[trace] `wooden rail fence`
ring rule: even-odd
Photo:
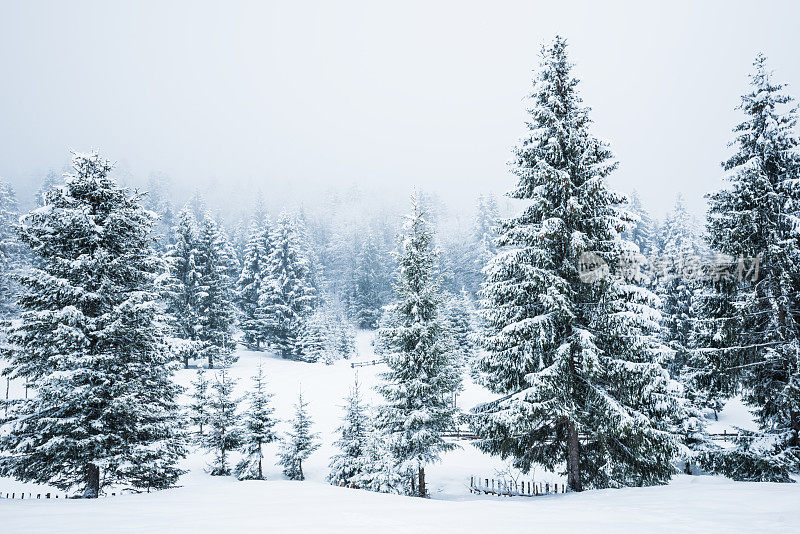
[[[542,482],[536,482],[531,480],[523,481],[487,478],[473,475],[470,479],[469,489],[470,493],[503,496],[519,496],[530,497],[550,494],[565,493],[567,489],[565,484]]]
[[[365,361],[355,362],[351,362],[351,368],[362,367],[380,364],[380,363],[384,363],[382,359],[374,359],[376,360]]]
[[[69,495],[50,492],[45,493],[19,492],[13,492],[7,493],[0,492],[0,499],[17,499],[21,500],[26,499],[59,499],[60,495],[64,499],[70,499]],[[100,497],[116,496],[116,491],[109,494],[102,494]]]

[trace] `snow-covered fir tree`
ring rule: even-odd
[[[409,477],[408,493],[427,497],[424,468],[427,464],[438,461],[442,452],[453,449],[454,445],[445,441],[441,435],[456,426],[457,411],[452,403],[452,396],[460,387],[460,376],[446,322],[441,313],[443,297],[440,291],[432,233],[429,229],[416,195],[412,198],[412,212],[406,219],[397,257],[399,272],[395,285],[396,301],[391,305],[389,326],[380,332],[386,346],[385,362],[390,370],[381,375],[385,382],[379,389],[386,402],[381,408],[379,419],[390,449],[397,461],[399,471]]]
[[[47,174],[35,194],[35,205],[39,207],[43,206],[47,203],[46,196],[49,191],[60,185],[63,185],[63,177],[53,170],[50,170]]]
[[[321,361],[328,363],[332,363],[336,356],[333,336],[334,334],[328,321],[328,317],[322,310],[318,310],[310,316],[304,321],[301,333],[298,342],[298,350],[297,359],[310,363]]]
[[[358,379],[357,377],[346,399],[345,412],[341,425],[337,428],[338,438],[334,444],[340,451],[333,455],[330,462],[329,482],[334,485],[356,488],[361,488],[360,483],[362,475],[370,469],[366,456],[367,442],[374,429],[371,424],[369,408],[364,402],[360,392]]]
[[[451,296],[447,301],[444,308],[444,316],[447,323],[447,327],[450,333],[453,345],[453,349],[456,354],[457,360],[463,365],[470,363],[475,353],[475,349],[473,339],[475,330],[473,322],[474,306],[466,290],[462,290],[458,295]]]
[[[301,240],[295,225],[294,219],[287,214],[283,214],[274,226],[271,236],[272,249],[264,274],[259,302],[260,313],[270,323],[266,333],[266,342],[281,353],[284,358],[296,358],[298,353],[298,342],[305,320],[313,310],[315,299],[315,291],[309,279],[310,274],[309,259],[305,257]]]
[[[223,366],[219,370],[212,385],[212,391],[210,402],[209,432],[203,439],[204,447],[215,455],[210,472],[211,476],[224,476],[232,473],[228,463],[228,455],[241,446],[242,430],[238,421],[237,411],[240,400],[234,396],[234,390],[237,381],[231,377],[227,368]]]
[[[798,214],[800,210],[800,158],[796,131],[797,115],[792,98],[785,93],[784,85],[774,81],[763,54],[755,59],[750,91],[742,97],[740,107],[746,118],[734,129],[733,154],[723,165],[730,186],[709,196],[708,230],[712,249],[733,258],[735,285],[722,295],[734,304],[734,315],[712,317],[734,332],[729,345],[701,353],[716,352],[723,360],[724,372],[737,370],[747,404],[753,409],[760,427],[760,433],[745,433],[735,449],[707,455],[705,467],[740,480],[768,480],[789,482],[800,470],[800,264]]]
[[[214,367],[215,359],[228,356],[234,345],[232,331],[235,319],[233,311],[233,294],[229,270],[233,260],[228,251],[227,240],[219,226],[212,218],[207,216],[201,221],[197,245],[197,257],[202,291],[199,295],[199,325],[198,338],[204,342],[203,356],[207,358],[209,367]]]
[[[468,289],[472,297],[476,296],[483,280],[482,270],[496,253],[497,225],[499,221],[499,213],[496,199],[494,195],[480,195],[478,199],[474,227],[474,270],[475,274]]]
[[[262,223],[253,222],[250,229],[250,236],[245,249],[242,270],[237,282],[238,301],[242,314],[239,326],[244,335],[244,342],[259,351],[265,339],[269,323],[269,317],[262,313],[259,306],[259,297],[262,293],[263,277],[267,267],[270,249],[269,244],[269,228],[266,216],[261,216]]]
[[[190,403],[188,407],[188,414],[190,422],[197,427],[199,441],[202,442],[204,438],[204,426],[208,425],[211,415],[211,400],[209,388],[209,382],[206,377],[204,368],[200,367],[195,378],[191,384],[192,388],[190,392]]]
[[[292,480],[304,480],[303,463],[313,452],[319,448],[318,434],[312,432],[311,427],[313,423],[307,411],[308,404],[300,392],[295,408],[295,416],[291,422],[292,428],[283,439],[279,453],[279,464],[283,466],[283,474]]]
[[[331,457],[328,479],[331,484],[335,485],[386,493],[398,492],[402,487],[402,479],[395,467],[395,463],[382,437],[373,424],[371,409],[362,399],[359,383],[357,378],[346,399],[345,412],[342,424],[337,430],[339,437],[335,443],[340,452]]]
[[[178,338],[186,342],[181,354],[185,367],[189,367],[189,359],[198,356],[203,344],[200,340],[201,297],[205,292],[198,263],[199,257],[197,227],[195,219],[188,210],[182,210],[177,217],[177,221],[172,234],[172,241],[166,257],[170,274],[164,284],[164,291],[167,308],[175,326],[174,333]]]
[[[481,450],[512,459],[514,467],[527,472],[534,463],[552,470],[564,469],[570,490],[665,483],[671,476],[675,439],[669,431],[677,405],[670,396],[668,374],[659,363],[663,350],[653,334],[659,322],[655,295],[619,275],[617,267],[621,259],[636,254],[636,246],[619,237],[630,217],[621,209],[624,198],[607,189],[605,179],[616,167],[610,148],[590,133],[589,109],[582,104],[564,39],[557,37],[542,49],[542,62],[530,96],[528,131],[515,151],[512,167],[518,183],[508,196],[528,202],[521,214],[500,223],[497,255],[487,268],[482,303],[486,332],[481,344],[487,353],[480,359],[486,386],[505,397],[476,408],[476,429],[485,440],[477,442]],[[582,277],[579,265],[603,265],[612,272],[598,269]]]
[[[24,259],[22,246],[14,230],[17,224],[19,215],[16,195],[10,184],[0,181],[0,319],[9,318],[17,312],[15,300],[18,287],[11,275],[24,264]]]
[[[263,472],[263,446],[277,440],[277,436],[273,428],[277,422],[271,400],[273,395],[266,390],[265,378],[260,363],[250,390],[247,395],[248,403],[247,409],[244,413],[241,436],[241,443],[243,458],[236,466],[235,473],[239,480],[261,480],[265,478]]]
[[[156,237],[156,248],[160,253],[164,253],[168,251],[171,244],[172,230],[175,223],[175,211],[171,201],[167,177],[160,173],[152,175],[148,181],[146,189],[147,193],[143,200],[143,206],[154,213],[157,218],[154,226],[154,230]]]
[[[628,211],[633,217],[624,233],[624,237],[635,244],[639,249],[640,253],[649,258],[655,255],[659,249],[659,228],[655,222],[644,207],[637,191],[635,189],[631,194],[630,198],[627,204]]]
[[[697,223],[685,208],[683,197],[679,195],[672,211],[668,213],[660,229],[660,240],[661,246],[658,272],[654,273],[655,283],[655,290],[660,299],[663,329],[662,336],[666,344],[674,351],[667,368],[677,378],[684,371],[692,345],[694,329],[700,319],[695,313],[697,309],[695,302],[696,294],[701,288],[706,251],[701,239]]]
[[[22,311],[21,320],[12,324],[8,332],[9,346],[3,351],[8,363],[4,374],[25,381],[34,394],[14,404],[0,436],[0,473],[27,481],[50,484],[63,489],[79,487],[84,497],[97,497],[106,485],[119,484],[141,489],[161,488],[174,485],[182,471],[175,465],[185,453],[177,400],[181,388],[172,381],[171,355],[167,351],[161,305],[154,286],[161,264],[153,249],[152,214],[141,207],[141,197],[117,186],[109,176],[111,164],[96,154],[75,154],[65,186],[47,191],[42,206],[23,217],[19,235],[34,257],[34,266],[18,278],[24,290],[19,300]]]
[[[353,290],[354,294],[351,301],[352,313],[359,328],[376,328],[384,303],[384,275],[383,266],[380,260],[380,252],[374,237],[371,233],[365,237],[355,264]]]

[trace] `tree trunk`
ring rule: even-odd
[[[792,410],[790,410],[790,424],[793,431],[792,445],[795,447],[800,447],[800,412]]]
[[[302,466],[302,460],[299,459],[298,462],[298,468],[299,476],[299,480],[304,480],[304,476]]]
[[[100,482],[99,478],[100,472],[99,467],[94,464],[88,463],[85,468],[86,485],[84,493],[84,498],[96,498],[99,496],[100,486]]]
[[[418,472],[418,484],[419,496],[424,498],[427,496],[426,491],[425,474],[424,467],[420,466]]]
[[[567,461],[568,479],[567,483],[570,490],[578,492],[582,491],[581,473],[580,464],[580,443],[577,429],[574,422],[568,422],[568,456]]]

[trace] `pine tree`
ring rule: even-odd
[[[380,413],[381,426],[387,436],[390,450],[398,462],[399,470],[411,476],[411,486],[421,498],[427,496],[424,467],[428,464],[439,460],[441,453],[453,449],[454,445],[445,441],[441,434],[456,426],[456,410],[452,404],[451,395],[460,388],[460,379],[445,321],[441,314],[442,301],[435,264],[436,252],[433,248],[433,238],[415,195],[412,214],[407,217],[397,259],[400,269],[395,286],[397,301],[391,305],[391,326],[381,331],[389,352],[383,357],[390,370],[382,375],[386,383],[378,389],[387,401]]]
[[[658,228],[655,222],[650,216],[643,206],[637,191],[633,190],[628,205],[628,211],[633,217],[624,235],[626,239],[634,243],[645,257],[652,257],[659,250]]]
[[[117,186],[109,176],[111,164],[96,154],[75,154],[65,186],[47,192],[44,206],[24,216],[19,233],[21,241],[30,248],[36,265],[18,277],[24,291],[20,298],[22,317],[8,331],[9,346],[3,352],[9,363],[3,374],[26,381],[34,393],[27,399],[13,405],[5,431],[0,433],[0,474],[66,489],[80,485],[85,497],[97,497],[106,485],[118,483],[145,489],[173,486],[182,472],[175,464],[185,453],[177,400],[181,388],[174,384],[155,281],[161,263],[152,248],[152,215],[141,207],[140,198]]]
[[[35,195],[35,203],[37,207],[41,207],[47,204],[47,194],[56,187],[63,184],[63,179],[56,172],[51,170],[47,174],[41,184]]]
[[[357,377],[346,400],[345,413],[342,424],[337,430],[339,437],[334,444],[340,451],[331,458],[328,480],[333,485],[355,488],[361,488],[361,479],[370,469],[367,460],[367,443],[370,437],[370,433],[374,432],[369,418],[368,409],[361,396]]]
[[[271,402],[272,394],[266,392],[266,387],[261,365],[259,364],[257,373],[253,378],[253,385],[248,395],[249,403],[248,408],[244,415],[244,420],[241,438],[243,457],[235,469],[238,480],[263,480],[263,446],[278,439],[273,429],[277,421],[273,416],[274,410]]]
[[[335,485],[386,493],[396,493],[402,486],[402,480],[395,468],[395,463],[380,434],[372,423],[371,408],[365,404],[361,396],[357,378],[346,400],[345,413],[342,424],[337,430],[340,437],[335,443],[340,452],[332,457],[330,464],[329,482]]]
[[[477,445],[486,452],[512,458],[514,467],[527,472],[534,462],[552,470],[564,465],[570,490],[664,483],[671,475],[675,440],[668,431],[676,403],[670,400],[668,375],[659,363],[663,350],[653,335],[659,320],[654,294],[621,277],[616,264],[637,252],[635,246],[619,237],[630,217],[621,208],[624,198],[607,189],[604,180],[616,167],[609,147],[590,133],[589,109],[582,105],[563,38],[558,37],[542,49],[542,65],[533,86],[528,132],[515,152],[513,171],[519,181],[508,196],[530,201],[520,215],[500,223],[499,252],[487,268],[482,303],[486,332],[480,343],[487,352],[480,360],[487,388],[506,396],[477,409],[476,429],[485,440]],[[607,273],[599,269],[584,277],[578,266],[591,263],[605,265]]]
[[[265,271],[259,303],[262,317],[269,321],[266,340],[270,345],[279,350],[284,358],[297,358],[298,342],[305,320],[312,311],[315,300],[315,292],[309,279],[309,261],[304,255],[299,237],[292,218],[284,213],[275,225],[271,236],[272,250]]]
[[[230,468],[228,464],[228,454],[241,446],[241,429],[238,424],[237,413],[239,399],[233,396],[236,380],[230,377],[227,368],[223,366],[218,372],[212,387],[213,391],[210,403],[209,433],[204,438],[204,444],[207,449],[213,452],[215,456],[210,475],[215,476],[224,476],[230,474]]]
[[[372,234],[368,234],[364,240],[356,262],[354,277],[352,305],[356,323],[361,328],[376,328],[384,303],[382,290],[383,286],[382,280],[383,274],[379,252]]]
[[[295,405],[295,416],[292,422],[292,431],[288,432],[283,441],[279,454],[280,458],[279,462],[283,467],[283,474],[292,480],[305,480],[302,463],[319,447],[318,434],[310,432],[313,423],[306,410],[308,403],[303,400],[302,392],[298,397],[298,401]]]
[[[189,359],[195,357],[201,351],[203,343],[200,339],[200,300],[205,290],[198,265],[198,239],[196,222],[188,210],[182,210],[178,215],[178,220],[172,235],[172,243],[167,253],[167,261],[169,268],[169,275],[164,285],[164,292],[168,311],[173,320],[176,336],[185,342],[182,352],[185,367],[189,367]]]
[[[497,225],[499,221],[499,213],[496,200],[493,195],[480,195],[478,199],[476,216],[474,228],[474,274],[469,289],[470,293],[473,297],[478,294],[483,278],[482,272],[484,268],[496,253]]]
[[[237,282],[238,298],[239,306],[242,312],[240,327],[244,334],[244,340],[251,348],[260,349],[269,325],[268,318],[261,313],[259,302],[259,297],[262,292],[263,278],[268,262],[268,227],[265,217],[261,225],[254,222],[250,230],[250,236],[245,250],[242,270]]]
[[[473,339],[474,329],[472,315],[473,306],[466,290],[462,290],[459,295],[453,296],[447,300],[444,310],[444,316],[452,339],[454,352],[458,355],[457,360],[464,363],[471,362],[475,352],[475,348],[472,339]]]
[[[227,242],[218,225],[211,217],[205,217],[201,223],[197,246],[200,281],[203,290],[199,295],[199,325],[198,338],[205,343],[204,350],[209,367],[213,368],[216,356],[227,357],[234,345],[231,330],[234,324],[233,305],[233,297],[228,270],[232,260],[227,249]]]
[[[335,356],[331,329],[325,313],[317,311],[304,321],[298,344],[298,359],[310,363],[321,361],[331,364]]]
[[[197,372],[196,378],[192,383],[192,389],[190,395],[190,403],[188,409],[190,422],[198,427],[198,436],[201,443],[204,438],[204,425],[208,424],[210,420],[210,407],[211,401],[209,391],[209,383],[205,376],[204,368],[200,367]]]
[[[695,315],[696,308],[694,304],[697,293],[701,287],[703,272],[703,258],[706,250],[702,245],[697,225],[684,206],[683,196],[679,195],[673,209],[667,216],[660,230],[661,260],[660,264],[663,272],[656,273],[655,282],[655,290],[661,301],[661,309],[663,329],[662,336],[665,342],[674,352],[668,367],[673,376],[680,376],[689,358],[689,352],[692,348],[693,332],[700,318]]]
[[[9,318],[17,312],[15,300],[18,287],[11,275],[24,264],[22,245],[14,231],[19,216],[16,195],[10,184],[0,181],[0,319]]]
[[[726,371],[738,368],[745,400],[753,409],[760,426],[760,434],[747,434],[735,449],[708,456],[706,467],[741,480],[790,481],[800,470],[800,302],[800,247],[797,220],[800,203],[800,168],[799,140],[794,132],[797,120],[793,99],[784,92],[784,85],[774,82],[762,54],[755,59],[750,92],[743,96],[740,108],[747,117],[734,130],[735,137],[731,145],[736,151],[723,165],[730,186],[709,196],[708,229],[712,248],[730,257],[740,270],[736,271],[736,285],[722,295],[734,304],[734,314],[728,318],[714,317],[733,331],[729,344],[717,350]]]

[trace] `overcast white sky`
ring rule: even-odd
[[[49,2],[0,0],[0,176],[26,190],[25,183],[68,161],[68,149],[97,148],[139,177],[160,170],[187,187],[217,183],[217,194],[244,187],[270,190],[319,190],[352,183],[385,185],[390,192],[406,192],[418,184],[439,193],[445,201],[458,202],[484,191],[505,192],[513,183],[506,167],[511,147],[523,131],[524,105],[540,44],[558,32],[569,39],[585,102],[592,107],[596,133],[610,140],[621,164],[611,183],[625,192],[637,187],[647,207],[660,218],[681,190],[695,213],[703,213],[703,194],[722,185],[719,165],[738,115],[733,109],[746,85],[753,56],[762,49],[779,79],[800,86],[800,2],[759,2],[605,2],[325,2]]]

